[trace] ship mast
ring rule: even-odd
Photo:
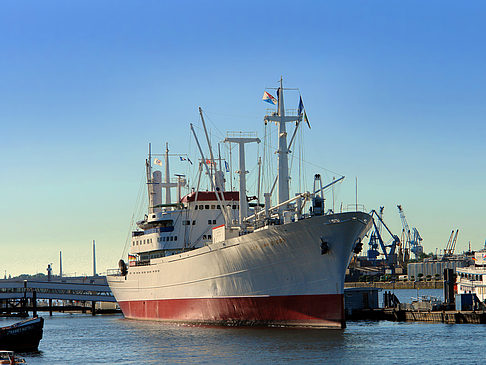
[[[220,197],[215,184],[214,180],[211,178],[210,181],[216,197],[218,202],[225,221],[225,225],[227,225],[231,224],[230,218],[225,208],[225,204],[224,195],[222,191],[221,193],[221,197]],[[191,122],[190,126],[202,159],[202,164],[205,166],[207,174],[211,177],[210,170],[209,171],[208,165],[204,156],[204,154],[200,145],[197,137],[194,130],[192,123]],[[203,122],[203,124],[205,130],[205,125]],[[196,196],[197,198],[197,194],[196,192]]]
[[[278,162],[278,205],[289,200],[289,183],[288,160],[288,156],[289,150],[287,144],[287,140],[286,123],[291,122],[300,122],[303,116],[285,116],[283,85],[283,81],[281,76],[280,82],[280,86],[277,91],[278,101],[278,112],[264,117],[265,122],[271,121],[276,123],[278,125],[279,131]],[[279,212],[286,210],[284,206],[280,206]]]
[[[166,186],[165,184],[166,191],[165,196],[166,200],[166,204],[170,204],[171,202],[171,198],[170,179],[169,159],[168,152],[169,152],[168,147],[168,143],[166,143],[165,160],[165,180]]]
[[[151,149],[151,143],[149,143],[149,149],[148,160],[146,160],[146,166],[147,186],[148,195],[149,207],[149,214],[153,213],[154,211],[153,205],[154,195],[153,187],[152,182],[152,169],[151,160],[152,156]]]
[[[170,180],[169,158],[169,153],[168,144],[166,141],[166,148],[164,158],[165,156],[165,182],[160,185],[165,188],[165,204],[169,205],[170,203],[171,205],[171,189],[172,187],[176,187],[179,185],[176,183],[171,183]]]
[[[223,142],[236,143],[239,145],[239,199],[240,203],[239,212],[239,222],[242,229],[244,229],[244,220],[248,214],[248,205],[246,193],[246,180],[245,153],[245,149],[244,147],[245,143],[250,143],[255,142],[260,143],[260,138],[236,137],[227,137]]]

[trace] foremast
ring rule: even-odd
[[[275,122],[278,126],[279,131],[278,160],[278,203],[279,205],[289,200],[289,180],[288,157],[289,149],[287,143],[286,123],[293,122],[299,122],[303,119],[301,115],[295,116],[285,116],[283,85],[283,81],[281,76],[280,82],[280,86],[277,91],[278,105],[278,111],[264,117],[264,122]],[[286,210],[285,204],[278,208],[280,213]]]

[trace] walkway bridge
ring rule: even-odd
[[[96,277],[95,279],[83,278],[66,278],[61,281],[11,280],[0,280],[0,313],[18,313],[30,311],[43,310],[51,312],[55,311],[78,310],[85,311],[85,302],[91,302],[91,309],[94,314],[96,302],[106,302],[117,303],[109,287],[106,283],[106,277]],[[44,299],[49,301],[49,306],[38,306],[37,300]],[[58,301],[62,301],[63,305],[52,306],[52,300]]]
[[[0,280],[0,300],[5,299],[12,299],[33,298],[33,292],[36,292],[37,299],[48,299],[63,300],[84,301],[107,302],[116,302],[108,285],[85,283],[55,282],[41,281],[6,281]]]

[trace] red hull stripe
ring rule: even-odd
[[[118,302],[126,318],[137,319],[184,322],[195,323],[235,324],[248,325],[282,325],[291,326],[344,327],[344,312],[343,295],[336,294],[332,295],[310,295],[288,296],[213,298],[151,300]]]

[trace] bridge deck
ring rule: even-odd
[[[117,302],[107,284],[100,284],[77,282],[42,281],[0,280],[0,300],[31,298],[36,291],[36,299],[66,300],[107,302]]]

